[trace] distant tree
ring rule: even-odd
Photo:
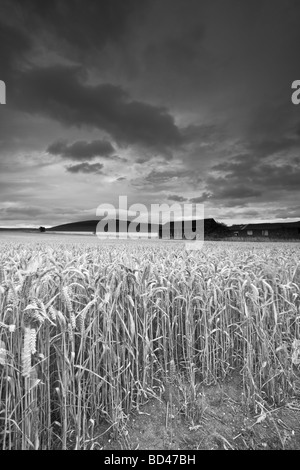
[[[42,233],[46,232],[46,231],[45,227],[41,226],[40,228],[39,226],[39,231]]]

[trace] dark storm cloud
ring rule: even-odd
[[[170,37],[166,37],[162,43],[151,42],[145,51],[145,56],[148,64],[156,64],[163,61],[169,66],[171,66],[174,72],[181,73],[183,69],[188,73],[195,69],[199,59],[199,43],[201,49],[201,44],[204,37],[204,30],[202,24],[198,24],[189,28],[185,28],[178,33],[178,31],[171,32]]]
[[[173,201],[183,203],[181,202],[185,202],[189,200],[185,197],[178,195],[174,195],[170,194],[172,195],[168,195],[167,199]]]
[[[276,200],[281,201],[284,196],[287,197],[299,193],[300,165],[297,161],[292,164],[281,162],[271,163],[264,160],[253,159],[248,155],[238,155],[230,160],[213,166],[213,170],[223,174],[218,176],[212,175],[208,176],[205,181],[205,189],[201,195],[190,199],[190,202],[199,203],[208,202],[229,207],[242,206]]]
[[[213,196],[209,193],[205,191],[204,191],[201,195],[190,199],[189,201],[192,203],[203,203],[205,202]]]
[[[257,156],[264,157],[268,157],[278,153],[287,153],[290,149],[295,149],[299,151],[300,147],[300,138],[292,138],[284,137],[280,139],[276,136],[273,140],[265,140],[258,142],[252,142],[249,147],[253,150],[253,154]]]
[[[27,53],[29,52],[32,46],[32,42],[28,34],[18,27],[6,23],[4,18],[0,16],[0,55],[1,79],[5,81],[8,84],[13,82],[15,73],[18,68],[24,64]],[[1,6],[0,8],[0,12],[2,12]]]
[[[140,165],[144,165],[143,164],[148,162],[149,160],[149,158],[145,157],[140,157],[134,162]]]
[[[9,0],[9,2],[22,12],[22,20],[27,29],[32,29],[40,34],[45,29],[54,42],[57,37],[63,47],[69,46],[69,55],[72,51],[78,54],[93,54],[110,42],[117,42],[123,40],[130,25],[129,21],[133,12],[137,11],[147,3],[143,0],[90,0],[86,2],[75,0],[70,1],[54,0],[50,2],[38,0]]]
[[[66,166],[66,170],[71,173],[77,173],[94,174],[98,174],[102,173],[103,166],[101,163],[97,163],[91,164],[87,162],[84,162],[79,164],[71,165]]]
[[[114,139],[122,144],[141,144],[152,147],[179,146],[183,141],[180,131],[176,125],[173,118],[164,107],[155,106],[131,99],[128,93],[120,87],[108,84],[104,84],[93,86],[84,83],[85,73],[81,68],[75,67],[54,66],[46,68],[34,68],[21,75],[17,92],[14,98],[14,103],[21,109],[27,112],[48,116],[59,121],[68,126],[91,126],[108,132]]]
[[[191,178],[193,175],[190,170],[172,168],[168,169],[162,171],[152,170],[144,179],[145,182],[155,184],[161,184],[180,179],[185,178]]]
[[[300,8],[298,0],[252,0],[248,2],[233,0],[105,0],[79,1],[0,0],[0,79],[7,81],[7,106],[0,108],[1,175],[3,182],[1,193],[7,200],[16,201],[16,192],[3,184],[15,172],[19,191],[27,189],[23,168],[19,163],[21,153],[45,161],[45,148],[52,142],[48,149],[49,172],[37,167],[32,168],[33,178],[39,181],[39,186],[32,190],[28,206],[33,206],[37,194],[45,194],[48,177],[68,196],[73,197],[75,184],[80,180],[86,205],[92,207],[97,195],[84,186],[84,178],[68,178],[52,154],[79,164],[67,167],[68,173],[95,173],[103,170],[90,164],[97,156],[125,162],[124,156],[135,163],[133,174],[127,176],[128,188],[134,191],[147,189],[158,195],[183,198],[193,190],[192,202],[203,202],[212,207],[244,207],[244,216],[260,217],[256,204],[273,203],[279,210],[271,214],[281,214],[284,204],[292,217],[297,213],[292,200],[299,200],[299,191],[300,108],[291,104],[291,83],[300,76],[297,46],[300,42]],[[104,189],[111,198],[114,190],[109,181]],[[170,163],[163,168],[154,166],[155,160]],[[112,147],[116,145],[121,157],[116,157]],[[100,138],[108,141],[107,148],[102,147]],[[123,168],[113,175],[123,174]],[[65,143],[57,141],[62,135]]]
[[[210,187],[215,185],[219,188],[217,190],[216,188],[211,197],[215,199],[246,199],[256,197],[261,195],[263,191],[249,187],[239,184],[233,187],[225,183],[224,186],[224,181],[220,179],[215,180],[210,182]]]
[[[242,185],[246,190],[248,184],[255,191],[252,187],[261,188],[261,191],[266,191],[272,189],[276,190],[299,191],[300,171],[300,165],[296,163],[284,163],[280,162],[273,163],[257,160],[253,160],[247,156],[239,156],[228,161],[214,166],[215,170],[224,172],[226,176],[220,177],[209,177],[207,181],[208,187],[213,189],[220,187],[230,191],[230,188],[235,188]],[[241,187],[241,194],[243,192]]]
[[[92,159],[96,157],[104,157],[108,158],[116,151],[110,142],[106,140],[96,140],[91,142],[82,141],[78,141],[68,145],[65,142],[59,141],[53,143],[47,148],[47,152],[53,155],[61,155],[59,156],[77,160],[81,160]]]
[[[273,103],[271,99],[269,103],[262,103],[252,112],[252,120],[249,122],[245,136],[245,146],[255,158],[265,158],[279,153],[283,153],[287,154],[290,150],[300,150],[300,137],[299,133],[300,123],[300,116],[296,106],[291,105],[290,100],[290,96],[286,92],[284,103]]]

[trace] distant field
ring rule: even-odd
[[[238,374],[242,390],[241,407],[260,416],[263,422],[272,407],[282,407],[300,398],[300,251],[298,243],[207,242],[200,252],[186,252],[181,242],[156,240],[100,241],[94,235],[18,234],[0,233],[0,445],[2,449],[102,448],[112,444],[104,443],[101,430],[105,423],[115,439],[123,439],[122,444],[130,448],[127,425],[129,416],[151,400],[167,401],[166,428],[172,428],[173,415],[200,433],[205,415],[203,387],[216,387]],[[233,449],[237,444],[232,435],[227,442]],[[292,435],[300,441],[300,433]]]
[[[91,233],[73,232],[49,232],[43,233],[37,232],[33,233],[14,231],[0,231],[0,243],[17,242],[19,243],[26,242],[41,243],[39,242],[72,243],[82,243],[95,244],[104,243],[109,244],[132,243],[136,244],[140,243],[145,244],[149,241],[149,244],[157,243],[164,245],[169,243],[173,245],[184,246],[184,242],[176,240],[163,240],[156,237],[152,239],[133,239],[123,240],[113,239],[107,240],[98,238],[97,236]],[[233,237],[227,240],[208,240],[204,243],[210,246],[233,246],[237,247],[240,246],[246,249],[250,247],[269,249],[274,245],[279,248],[281,246],[286,246],[290,247],[294,246],[300,248],[300,243],[296,240],[292,241],[288,240],[250,239],[239,239]]]

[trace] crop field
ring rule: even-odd
[[[216,387],[233,377],[239,376],[242,390],[242,408],[262,421],[274,410],[300,400],[300,249],[297,243],[225,243],[206,242],[202,251],[185,251],[181,243],[156,241],[100,241],[93,237],[35,236],[3,238],[0,242],[0,449],[99,449],[100,424],[114,438],[123,436],[123,448],[128,447],[126,422],[130,414],[139,413],[148,401],[167,399],[167,412],[175,406],[182,419],[188,421],[192,430],[200,426],[206,414],[201,402],[203,388]],[[222,437],[228,448],[234,446]],[[172,414],[165,418],[172,424]]]

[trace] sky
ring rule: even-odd
[[[273,220],[300,220],[300,107],[292,103],[292,82],[300,78],[299,46],[300,42],[300,4],[298,0],[158,0],[51,0],[0,0],[0,79],[6,83],[6,105],[0,104],[0,226],[47,226],[94,218],[100,204],[110,204],[118,208],[119,196],[128,196],[128,208],[138,203],[150,208],[152,204],[204,204],[205,217],[212,217],[227,224]]]

